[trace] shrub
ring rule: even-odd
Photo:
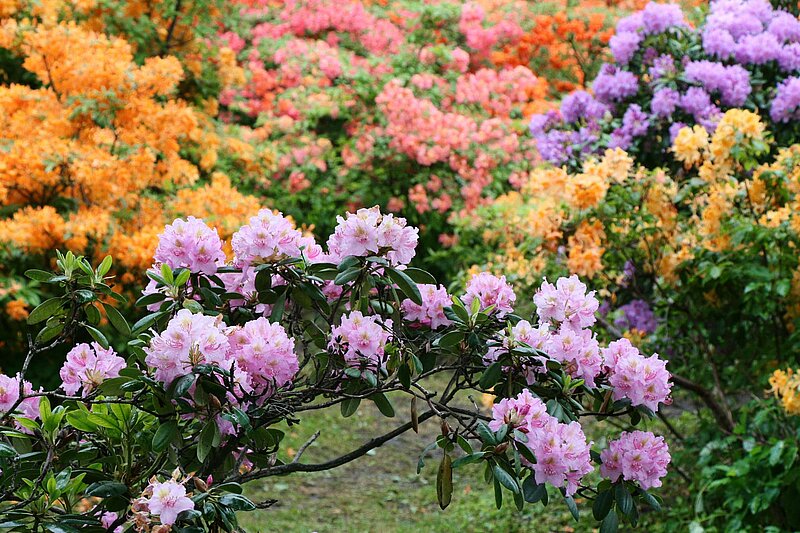
[[[259,507],[241,494],[241,483],[270,476],[334,468],[352,460],[431,417],[441,417],[442,435],[425,450],[442,449],[436,491],[440,506],[447,507],[453,495],[452,470],[482,462],[499,506],[506,495],[518,506],[549,501],[548,484],[559,491],[573,515],[579,514],[573,495],[593,500],[593,515],[610,532],[622,521],[637,524],[640,505],[660,506],[647,489],[660,486],[670,458],[665,441],[649,432],[624,433],[601,454],[591,451],[579,421],[586,417],[625,417],[635,425],[669,401],[669,374],[658,356],[645,357],[625,340],[601,348],[592,331],[598,301],[575,276],[544,284],[536,295],[535,326],[512,313],[515,296],[503,279],[486,274],[473,278],[462,298],[448,296],[427,272],[407,266],[415,254],[418,230],[374,207],[341,217],[324,250],[280,215],[264,210],[232,236],[234,259],[226,263],[221,238],[199,219],[175,220],[160,237],[156,266],[147,273],[153,284],[138,303],[152,310],[131,327],[112,303],[125,299],[109,287],[110,256],[94,269],[83,257],[58,254],[58,271],[29,270],[28,277],[59,287],[63,294],[43,302],[28,315],[28,324],[42,325],[17,376],[0,376],[0,404],[6,424],[1,430],[2,514],[19,531],[85,526],[139,530],[236,530],[236,512]],[[300,460],[313,438],[289,461],[282,459],[280,422],[299,423],[305,410],[337,407],[348,417],[367,399],[389,418],[397,414],[386,393],[393,390],[412,398],[411,420],[328,463],[312,464]],[[40,354],[60,344],[70,349],[60,373],[62,385],[52,391],[35,388],[25,376]],[[465,388],[497,395],[490,417],[452,401]],[[129,342],[116,350],[102,331],[101,314]],[[426,389],[426,378],[441,373],[451,376],[449,385],[439,392]],[[593,461],[601,465],[602,482],[588,486]]]
[[[648,168],[662,167],[671,158],[669,148],[681,127],[699,125],[712,133],[724,111],[733,108],[763,111],[782,147],[798,141],[797,125],[792,120],[800,104],[796,74],[800,65],[800,23],[795,15],[759,0],[741,1],[711,1],[708,13],[696,27],[691,27],[677,5],[651,3],[642,11],[618,21],[616,34],[609,43],[615,62],[604,64],[592,85],[594,93],[577,92],[562,100],[560,112],[555,111],[533,117],[530,128],[542,157],[552,163],[578,169],[586,156],[601,153],[607,148],[622,147]],[[672,160],[671,170],[680,166]]]

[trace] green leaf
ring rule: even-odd
[[[427,284],[436,285],[437,283],[436,279],[432,275],[426,271],[421,269],[412,267],[407,267],[403,272],[417,284]]]
[[[498,464],[493,464],[493,473],[496,479],[505,487],[515,494],[520,492],[520,488],[515,478],[504,469]]]
[[[128,494],[128,488],[125,484],[115,481],[102,481],[91,484],[86,490],[86,496],[93,496],[101,498],[107,498],[117,496],[122,496]]]
[[[210,420],[204,427],[200,434],[199,441],[197,448],[197,459],[202,463],[206,460],[212,449],[218,447],[221,440],[221,435],[218,427],[216,421]]]
[[[169,421],[159,426],[154,435],[152,441],[152,449],[156,452],[160,452],[166,449],[170,442],[174,440],[178,433],[178,424],[174,421]]]
[[[502,365],[498,362],[494,362],[485,370],[480,379],[479,384],[481,388],[488,390],[498,382],[502,374]]]
[[[96,271],[99,277],[103,277],[109,272],[112,265],[112,257],[108,254],[103,260],[99,266],[98,266]]]
[[[109,321],[115,329],[125,337],[130,337],[131,333],[131,329],[125,318],[122,315],[116,308],[106,303],[102,303]]]
[[[476,430],[482,441],[490,445],[496,445],[497,443],[494,432],[492,432],[484,422],[479,422],[476,427]]]
[[[634,508],[634,502],[632,496],[623,483],[619,483],[615,488],[615,499],[617,503],[617,507],[623,514],[627,516],[631,514]]]
[[[158,303],[166,299],[166,297],[163,293],[155,292],[157,293],[148,294],[141,297],[135,302],[135,306],[139,307],[143,307]]]
[[[64,328],[64,324],[61,322],[56,322],[55,324],[49,325],[44,328],[37,334],[36,341],[37,344],[42,343],[46,343],[60,335]]]
[[[235,511],[252,511],[256,509],[255,503],[240,494],[234,494],[230,493],[222,496],[219,500],[220,504],[224,505]]]
[[[452,468],[455,469],[465,465],[472,464],[481,461],[486,454],[486,452],[477,452],[461,457],[452,462]]]
[[[336,276],[334,280],[334,284],[338,286],[342,286],[353,281],[357,279],[361,273],[361,267],[357,268],[352,268],[344,271],[340,273]]]
[[[32,310],[27,319],[27,323],[31,325],[42,322],[55,315],[62,305],[63,302],[61,298],[51,298],[42,303]]]
[[[450,456],[448,454],[444,454],[437,473],[436,487],[437,493],[437,498],[441,509],[445,509],[451,502],[453,490],[452,469],[452,464]]]
[[[547,489],[545,484],[537,484],[534,475],[530,475],[524,480],[522,485],[524,498],[527,503],[537,503],[546,497]]]
[[[87,330],[93,339],[105,349],[109,349],[109,343],[106,337],[101,331],[94,327],[89,325],[85,325],[86,330]]]
[[[565,496],[564,499],[567,506],[571,514],[576,522],[579,521],[579,511],[575,501],[573,497],[569,496]]]
[[[354,414],[356,411],[360,403],[360,398],[349,398],[340,403],[341,412],[342,416],[346,418]]]
[[[382,393],[377,393],[370,396],[370,398],[376,405],[381,413],[385,416],[390,418],[395,416],[395,411],[390,401],[386,395]]]
[[[461,331],[450,331],[438,338],[434,341],[434,345],[438,346],[442,348],[449,348],[457,345],[463,341],[465,334]]]
[[[618,529],[619,524],[619,520],[617,514],[614,510],[611,510],[603,520],[601,524],[599,529],[599,533],[615,533]]]
[[[390,267],[386,272],[388,276],[408,298],[418,305],[422,305],[422,298],[419,289],[414,281],[407,275],[401,271]]]
[[[25,276],[35,281],[43,282],[47,282],[51,280],[55,275],[46,271],[35,269],[30,269],[25,272]]]
[[[594,518],[598,521],[603,520],[608,514],[611,509],[614,502],[614,496],[612,490],[607,490],[598,494],[593,503],[592,511]]]

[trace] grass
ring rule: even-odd
[[[441,452],[438,448],[425,456],[425,465],[420,474],[415,474],[420,453],[440,434],[438,418],[433,418],[420,425],[420,434],[409,431],[358,459],[334,470],[315,473],[301,473],[255,481],[246,486],[246,494],[255,501],[275,498],[279,501],[269,509],[240,514],[240,524],[249,532],[283,531],[290,532],[391,532],[408,533],[450,531],[512,533],[526,531],[549,532],[583,532],[596,531],[597,524],[591,516],[591,503],[578,501],[581,514],[579,523],[573,520],[558,491],[550,488],[550,505],[526,505],[522,512],[516,510],[510,493],[504,490],[504,504],[501,510],[496,510],[493,487],[483,481],[483,464],[468,465],[454,471],[454,492],[452,502],[446,510],[440,510],[436,498],[435,479]],[[281,455],[284,460],[289,460],[317,429],[321,435],[303,454],[302,463],[316,463],[326,461],[355,449],[371,438],[387,432],[410,419],[410,399],[399,392],[391,396],[397,415],[393,418],[385,418],[371,402],[364,401],[353,416],[344,419],[337,408],[303,413],[301,424],[286,429]],[[659,494],[672,500],[663,513],[672,513],[688,504],[681,497],[682,485],[672,471]],[[665,516],[642,509],[642,522],[638,530],[647,532],[666,531],[670,529],[664,522]],[[590,440],[600,441],[604,428],[588,422],[584,427]],[[651,430],[664,434],[666,429],[654,422]],[[465,397],[456,400],[464,406],[470,405]],[[437,390],[435,383],[428,389]]]
[[[336,531],[361,532],[393,531],[400,532],[437,531],[484,531],[488,532],[545,531],[590,531],[590,519],[575,524],[556,492],[551,492],[551,504],[545,509],[540,505],[527,506],[523,512],[516,511],[508,491],[502,510],[496,510],[492,486],[483,482],[483,465],[469,465],[455,471],[453,501],[447,509],[440,510],[436,500],[435,477],[441,452],[437,448],[427,456],[421,475],[416,474],[418,455],[440,434],[438,419],[433,418],[420,425],[420,433],[408,432],[343,467],[326,472],[294,474],[290,476],[255,481],[247,486],[247,495],[255,500],[274,498],[280,501],[271,508],[241,515],[240,522],[247,531],[331,532]],[[371,402],[363,402],[356,414],[345,420],[336,409],[307,413],[301,424],[287,429],[283,448],[284,458],[290,457],[319,428],[321,435],[303,455],[302,460],[307,463],[324,461],[350,451],[369,439],[392,429],[410,419],[409,399],[395,394],[394,399],[397,416],[386,419]]]

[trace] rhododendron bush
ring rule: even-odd
[[[219,234],[198,218],[178,219],[164,229],[148,276],[152,282],[137,303],[152,310],[132,326],[114,305],[125,298],[109,287],[110,255],[94,269],[84,257],[59,253],[57,271],[30,270],[27,277],[58,287],[62,295],[41,303],[26,320],[37,329],[19,375],[0,375],[2,508],[5,525],[20,531],[86,527],[139,531],[236,530],[236,513],[270,505],[241,496],[241,483],[270,476],[332,468],[346,463],[432,417],[441,418],[442,434],[428,449],[440,448],[436,494],[442,509],[454,498],[453,469],[483,467],[500,506],[505,496],[518,507],[559,496],[577,518],[577,499],[594,501],[592,512],[606,532],[625,522],[636,524],[641,506],[660,507],[648,490],[660,486],[671,458],[663,438],[646,431],[625,432],[596,452],[581,427],[588,418],[624,418],[636,425],[670,401],[671,377],[658,355],[645,356],[625,339],[603,346],[593,332],[598,300],[576,276],[545,283],[532,297],[537,311],[529,321],[513,313],[517,297],[504,278],[481,272],[470,281],[463,296],[451,295],[425,271],[408,266],[416,254],[418,230],[402,219],[372,208],[341,216],[324,246],[305,236],[279,213],[263,210],[232,235],[233,260],[227,261]],[[282,450],[280,422],[302,423],[305,411],[335,407],[347,418],[365,401],[374,402],[383,415],[406,420],[394,430],[323,464],[306,463],[301,456],[314,437],[288,462]],[[27,372],[41,354],[62,345],[68,348],[57,389],[45,390],[28,381]],[[496,399],[490,415],[453,401],[463,389],[494,393]],[[449,385],[437,391],[427,389],[431,376],[449,375]],[[106,335],[112,328],[129,341],[120,349],[113,348]],[[400,405],[398,392],[412,401]],[[101,308],[109,321],[101,326]]]
[[[606,148],[618,147],[629,151],[650,168],[661,167],[669,156],[669,146],[683,125],[699,125],[712,132],[725,110],[733,108],[759,109],[776,127],[774,133],[783,146],[798,141],[796,122],[800,97],[800,83],[796,75],[800,69],[800,22],[797,18],[797,7],[775,8],[765,0],[717,0],[711,2],[707,15],[693,28],[679,5],[652,2],[641,11],[620,20],[609,44],[614,61],[603,65],[592,84],[593,93],[576,92],[563,99],[560,110],[534,116],[530,125],[542,158],[555,164],[580,168],[584,156],[600,153]]]
[[[162,225],[176,216],[191,214],[208,218],[226,236],[258,210],[258,200],[235,189],[232,179],[244,175],[262,175],[273,164],[273,153],[236,128],[222,128],[212,118],[214,102],[213,78],[226,69],[220,62],[205,64],[205,75],[193,66],[215,49],[201,43],[197,33],[187,32],[187,19],[202,27],[195,3],[188,3],[160,23],[156,13],[166,5],[153,4],[150,19],[126,25],[120,20],[109,20],[106,9],[124,8],[136,13],[146,8],[134,3],[101,5],[54,2],[37,3],[19,2],[2,13],[0,24],[0,46],[15,58],[1,65],[10,78],[0,89],[3,133],[0,154],[0,202],[3,208],[0,223],[0,302],[4,307],[1,338],[8,348],[23,352],[22,320],[41,299],[41,287],[21,276],[26,268],[50,266],[52,248],[63,247],[99,259],[111,251],[117,259],[120,283],[135,284],[150,262]],[[19,61],[20,73],[14,73],[7,64]],[[19,363],[3,361],[3,366],[15,366]]]
[[[241,19],[218,37],[238,58],[244,76],[224,89],[219,97],[224,117],[235,123],[255,123],[258,134],[273,141],[279,153],[277,169],[268,195],[281,195],[281,209],[299,218],[302,213],[320,213],[314,223],[327,225],[339,208],[378,204],[419,224],[426,247],[435,246],[437,238],[448,244],[451,214],[470,211],[519,181],[537,158],[526,130],[527,116],[554,107],[547,98],[581,86],[585,78],[594,74],[610,32],[612,13],[626,9],[590,3],[555,2],[403,2],[386,7],[359,1],[312,0],[276,3],[252,1],[241,2]]]

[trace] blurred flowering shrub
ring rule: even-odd
[[[221,45],[237,58],[242,72],[221,92],[222,115],[232,122],[255,125],[256,135],[272,141],[279,152],[273,185],[264,194],[280,196],[282,210],[300,219],[300,213],[314,212],[315,225],[332,220],[339,206],[379,205],[418,224],[428,248],[452,242],[449,219],[455,213],[467,213],[518,183],[537,157],[526,131],[527,116],[553,108],[549,100],[581,84],[597,70],[614,12],[627,12],[630,6],[587,5],[559,2],[404,2],[388,5],[355,1],[297,0],[279,3],[255,1],[240,2],[240,19],[219,35]]]
[[[10,352],[25,345],[20,323],[41,298],[35,283],[20,276],[26,268],[50,266],[52,248],[64,247],[97,259],[112,251],[122,271],[116,281],[132,284],[150,264],[159,231],[175,216],[191,213],[207,218],[226,236],[259,209],[259,201],[235,189],[230,178],[262,175],[275,163],[273,153],[262,144],[247,137],[246,128],[221,127],[212,120],[218,64],[208,63],[209,72],[191,72],[193,61],[201,61],[211,48],[200,43],[203,15],[196,14],[197,4],[188,3],[165,19],[157,18],[167,4],[140,5],[136,3],[78,4],[56,2],[18,2],[4,10],[0,24],[0,46],[9,55],[1,64],[8,83],[0,87],[2,134],[0,157],[0,289],[0,302],[7,311],[2,313],[0,341]],[[150,18],[120,19],[111,14],[117,7],[132,17],[150,8]],[[9,357],[1,366],[14,368],[20,363]],[[196,21],[190,33],[187,21]]]
[[[442,434],[422,453],[440,449],[436,494],[442,509],[454,498],[453,470],[481,462],[499,508],[508,496],[519,509],[559,495],[577,520],[577,499],[593,501],[592,514],[606,532],[616,531],[620,523],[636,525],[642,506],[659,509],[659,501],[647,491],[661,485],[671,459],[665,440],[646,431],[624,432],[601,452],[593,451],[581,427],[585,418],[621,418],[636,426],[670,402],[670,374],[657,354],[647,358],[625,339],[602,347],[593,331],[599,301],[576,276],[543,284],[533,297],[537,312],[527,320],[514,314],[515,294],[504,278],[485,273],[473,277],[462,297],[449,295],[428,272],[408,266],[417,253],[418,229],[376,207],[341,216],[324,248],[279,213],[263,210],[231,236],[232,259],[228,261],[218,232],[197,218],[177,219],[160,235],[153,268],[147,274],[152,283],[137,303],[151,311],[132,326],[113,304],[125,300],[109,286],[110,255],[94,269],[84,257],[58,253],[57,271],[28,270],[27,277],[57,287],[59,294],[33,309],[26,322],[38,329],[17,376],[0,375],[0,518],[13,531],[31,531],[76,528],[140,531],[238,531],[236,512],[270,506],[274,501],[255,503],[241,495],[242,483],[271,476],[339,467],[432,417],[441,417]],[[344,418],[354,414],[362,401],[372,401],[386,417],[397,417],[394,405],[404,395],[411,400],[410,421],[325,464],[306,463],[301,458],[319,431],[287,462],[281,448],[281,422],[299,423],[308,409],[339,408]],[[62,345],[68,349],[57,388],[46,391],[25,379],[40,355]],[[469,388],[481,393],[495,391],[491,416],[453,404],[455,393]],[[451,379],[442,391],[430,391],[428,379],[443,372]],[[106,333],[113,327],[127,342],[112,346]],[[600,478],[588,478],[598,463]],[[101,308],[109,320],[101,325]]]
[[[562,101],[560,110],[533,116],[530,128],[541,156],[552,163],[577,168],[586,156],[601,153],[607,148],[619,147],[626,150],[649,169],[661,166],[670,158],[669,148],[681,127],[699,125],[712,133],[724,112],[731,108],[762,110],[781,146],[788,146],[798,140],[797,118],[800,107],[800,82],[796,76],[800,66],[800,23],[795,13],[775,8],[765,0],[714,0],[699,24],[692,27],[678,5],[650,3],[641,11],[620,20],[609,46],[615,62],[603,65],[592,84],[593,93],[575,92]]]
[[[797,221],[800,159],[798,145],[781,148],[765,122],[753,112],[735,109],[723,113],[711,135],[700,125],[679,130],[670,151],[682,168],[672,173],[644,168],[619,149],[608,149],[600,159],[587,158],[580,173],[544,167],[533,172],[520,191],[501,196],[494,205],[479,209],[480,216],[460,222],[459,248],[470,261],[504,274],[516,287],[535,287],[542,275],[554,276],[572,273],[594,280],[604,303],[599,311],[607,330],[647,347],[669,344],[669,359],[679,382],[705,398],[722,428],[730,430],[734,425],[735,396],[742,390],[754,389],[747,376],[770,373],[775,361],[784,361],[797,347],[796,323],[798,318],[800,267],[796,253],[800,231]]]

